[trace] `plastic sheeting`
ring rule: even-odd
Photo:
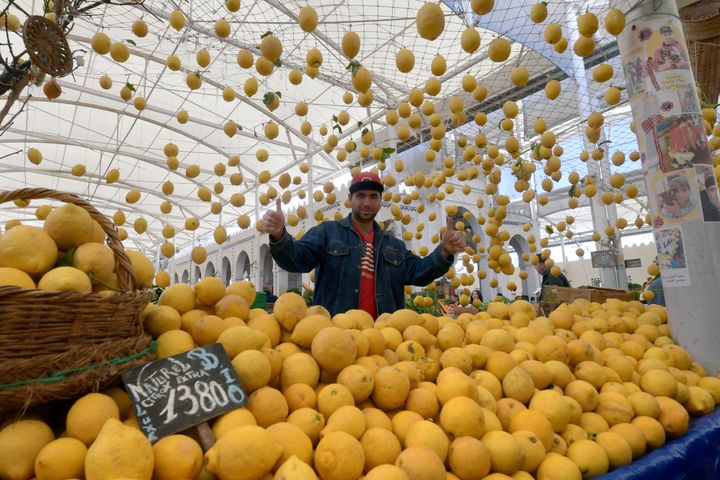
[[[720,479],[720,407],[713,412],[705,416],[691,420],[688,432],[682,437],[669,441],[662,447],[646,454],[629,466],[621,468],[596,478],[604,480],[716,480]]]

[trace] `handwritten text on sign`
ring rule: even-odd
[[[222,345],[215,343],[164,359],[155,361],[123,373],[122,377],[136,412],[138,424],[149,440],[153,442],[166,435],[173,434],[244,405],[248,398],[243,389]]]

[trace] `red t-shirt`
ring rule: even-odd
[[[352,224],[360,236],[363,242],[363,249],[360,264],[360,283],[359,308],[371,314],[373,318],[377,317],[376,301],[375,296],[375,282],[374,259],[374,231],[365,234],[357,224]]]

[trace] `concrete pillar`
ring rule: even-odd
[[[626,14],[626,26],[618,40],[641,156],[643,169],[653,221],[653,228],[672,335],[712,375],[720,369],[720,326],[717,321],[717,313],[720,309],[720,250],[717,243],[720,238],[720,222],[714,221],[707,211],[716,212],[705,191],[708,186],[717,188],[701,114],[701,105],[695,89],[695,82],[676,4],[673,0],[641,1]]]

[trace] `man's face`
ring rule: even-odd
[[[544,273],[545,269],[545,265],[543,261],[539,261],[535,266],[535,268],[538,274],[542,275]]]
[[[350,194],[351,209],[353,218],[362,222],[372,221],[380,210],[381,204],[381,194],[374,190],[361,190],[354,193]]]
[[[714,185],[708,188],[707,189],[707,193],[709,198],[711,202],[715,207],[716,208],[720,209],[720,197],[717,186]]]

